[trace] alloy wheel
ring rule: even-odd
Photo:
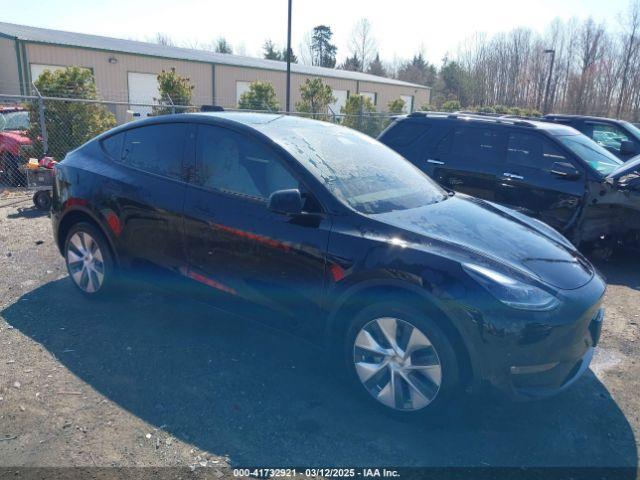
[[[425,408],[437,397],[442,381],[442,366],[436,350],[425,334],[415,326],[403,319],[385,317],[372,320],[362,327],[355,338],[354,347],[354,363],[356,372],[363,386],[377,401],[390,408],[403,411],[413,411]]]
[[[89,234],[83,231],[77,231],[70,238],[67,246],[66,259],[69,272],[75,284],[83,291],[89,293],[95,293],[100,289],[104,281],[105,270],[103,256],[97,241]]]

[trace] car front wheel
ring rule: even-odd
[[[348,368],[356,388],[378,406],[393,415],[407,418],[419,415],[429,415],[442,410],[447,406],[452,393],[459,384],[459,369],[454,348],[444,332],[426,312],[420,312],[400,303],[391,302],[381,305],[366,307],[356,315],[348,331],[345,353]]]
[[[69,230],[65,244],[65,259],[69,275],[74,284],[84,295],[92,297],[101,296],[109,289],[114,272],[113,261],[107,242],[103,234],[91,224],[85,223],[78,223]]]

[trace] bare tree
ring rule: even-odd
[[[154,43],[165,46],[176,46],[176,44],[170,36],[168,33],[157,32],[153,40]]]
[[[362,18],[357,22],[352,31],[349,43],[349,49],[351,54],[351,58],[358,58],[360,61],[359,71],[366,71],[369,65],[374,58],[376,53],[377,45],[372,33],[372,29],[371,24],[368,19]]]
[[[616,116],[620,117],[626,94],[630,67],[634,56],[637,58],[638,54],[638,36],[640,28],[640,1],[634,0],[629,6],[626,19],[622,23],[626,26],[626,31],[623,37],[623,41],[624,57],[622,70],[621,83],[616,111]]]

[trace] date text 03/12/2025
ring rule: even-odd
[[[392,478],[401,476],[396,470],[381,468],[307,468],[303,469],[287,468],[238,468],[233,470],[234,477],[258,477],[262,478],[283,477],[294,477],[300,475],[311,477],[340,478],[354,478],[358,477],[367,478]]]

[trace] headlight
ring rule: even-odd
[[[473,264],[462,264],[464,270],[493,296],[501,302],[516,309],[541,311],[550,310],[556,307],[559,303],[558,299],[549,293],[537,287],[505,275],[488,268]]]

